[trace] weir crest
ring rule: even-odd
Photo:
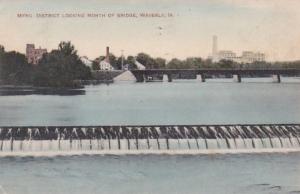
[[[130,150],[193,150],[237,150],[242,149],[244,150],[300,148],[300,124],[276,124],[272,125],[168,125],[146,126],[52,126],[44,127],[38,126],[16,127],[0,127],[0,152],[32,152],[37,151],[41,152],[54,151],[75,151],[102,150],[106,151],[113,150],[126,150],[130,152]]]

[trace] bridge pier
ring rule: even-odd
[[[163,82],[172,82],[172,74],[163,74]]]
[[[232,76],[234,77],[233,78],[234,82],[241,83],[241,75],[240,74],[236,74]]]
[[[276,75],[272,75],[273,81],[273,82],[278,83],[282,82],[281,81],[281,77],[280,74],[274,74]]]
[[[145,74],[136,74],[135,77],[136,78],[136,82],[144,82],[145,80]]]
[[[197,75],[197,79],[203,82],[206,80],[204,75],[208,76],[209,75],[223,76],[227,77],[229,75],[233,75],[235,82],[241,82],[241,75],[246,76],[257,77],[261,77],[267,75],[274,75],[273,77],[275,82],[280,83],[281,81],[281,75],[292,76],[300,76],[300,70],[298,69],[285,68],[277,69],[260,69],[262,68],[254,69],[240,69],[218,68],[214,69],[210,68],[206,69],[202,68],[203,69],[157,69],[135,70],[130,70],[136,78],[137,82],[143,82],[146,80],[145,77],[147,75],[153,75],[161,77],[161,76],[165,75],[163,80],[168,81],[172,81],[172,75],[178,75],[179,79],[185,78],[187,77],[191,78]]]
[[[206,80],[205,79],[205,75],[203,74],[197,74],[196,77],[197,82],[198,81],[205,82]]]
[[[143,81],[141,82],[146,82],[148,78],[149,77],[145,74],[143,74]]]
[[[167,82],[168,80],[168,75],[167,74],[163,74],[163,82]]]
[[[172,74],[168,74],[168,82],[172,82]]]

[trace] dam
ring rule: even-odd
[[[300,149],[300,124],[283,124],[269,125],[265,125],[183,125],[133,126],[55,126],[43,127],[39,126],[17,127],[0,127],[0,152],[32,152],[37,151],[41,152],[56,151],[87,151],[91,150],[106,151],[112,151],[121,150],[129,153],[134,150],[144,151],[151,150],[172,151],[185,150],[248,150],[271,149]]]

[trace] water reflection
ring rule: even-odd
[[[51,95],[66,96],[83,95],[85,95],[86,91],[82,89],[78,90],[68,90],[64,89],[58,90],[18,90],[7,89],[3,90],[0,90],[0,96],[12,96],[29,95]]]

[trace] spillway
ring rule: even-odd
[[[0,127],[0,152],[38,152],[61,151],[124,151],[128,153],[135,151],[145,152],[150,151],[186,151],[191,150],[195,151],[206,150],[250,150],[271,149],[300,149],[300,124],[277,124],[273,125],[168,125],[146,126],[48,126],[4,127]]]

